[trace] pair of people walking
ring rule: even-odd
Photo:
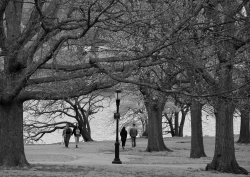
[[[66,125],[66,126],[63,131],[63,134],[62,134],[65,146],[66,147],[68,147],[70,138],[74,133],[76,148],[78,148],[79,140],[79,139],[81,135],[81,129],[78,124],[77,122],[72,132],[71,128],[69,126],[68,122]]]
[[[131,139],[132,144],[132,148],[133,150],[136,146],[136,137],[138,133],[137,129],[136,128],[134,123],[133,126],[130,130],[129,132]],[[125,146],[127,137],[127,132],[125,127],[123,127],[120,133],[122,143],[122,147],[124,150]]]

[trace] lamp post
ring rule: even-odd
[[[122,162],[120,161],[119,154],[119,145],[120,145],[118,137],[119,122],[120,116],[119,110],[120,100],[121,94],[121,90],[116,90],[115,93],[116,103],[117,111],[118,112],[114,113],[114,119],[116,119],[116,135],[115,150],[115,158],[113,162],[111,163],[116,164],[121,164]]]

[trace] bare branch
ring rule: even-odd
[[[72,79],[83,78],[90,76],[93,74],[98,72],[98,70],[94,69],[93,69],[88,72],[80,72],[72,74],[68,75],[70,74],[65,74],[65,75],[63,74],[58,76],[44,77],[33,79],[29,79],[26,85],[28,86],[29,85],[41,84],[46,83],[62,81],[67,81]]]
[[[55,91],[51,91],[47,93],[44,91],[24,91],[20,93],[20,97],[19,98],[24,101],[33,99],[38,100],[62,100],[68,98],[76,97],[81,95],[85,95],[90,93],[96,90],[105,89],[105,88],[109,88],[117,84],[117,81],[109,81],[105,83],[94,83],[90,85],[85,85],[80,87],[80,88],[78,87],[72,90],[68,90],[60,92],[60,93]]]
[[[55,69],[59,71],[61,70],[62,71],[75,71],[79,70],[88,69],[92,67],[92,65],[88,64],[72,65],[60,65],[56,64],[58,65],[52,64],[45,64],[39,68],[44,69]]]

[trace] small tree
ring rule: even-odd
[[[165,117],[167,121],[167,123],[169,127],[170,131],[168,132],[170,132],[172,137],[177,136],[175,135],[179,133],[175,131],[177,130],[174,127],[173,118],[176,114],[177,113],[180,111],[180,108],[176,106],[173,102],[166,102],[164,109],[163,114]],[[178,124],[174,126],[179,126]]]
[[[186,116],[189,111],[190,105],[190,103],[185,103],[185,99],[183,99],[181,100],[180,98],[176,99],[175,97],[175,103],[171,102],[167,102],[165,106],[164,111],[163,113],[167,121],[166,123],[170,130],[168,132],[169,134],[170,132],[172,137],[176,136],[183,137],[183,130],[186,117]],[[181,112],[181,120],[179,125],[178,121],[173,121],[173,116],[175,120],[176,119],[179,119],[179,112]],[[178,125],[178,129],[174,128]],[[174,99],[170,99],[173,101],[174,101]],[[178,105],[178,106],[176,105],[177,103]]]

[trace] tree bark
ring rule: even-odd
[[[179,136],[179,113],[177,112],[174,113],[175,121],[175,136]]]
[[[246,170],[239,166],[236,160],[235,155],[234,143],[233,126],[233,120],[234,106],[230,103],[224,100],[220,99],[218,105],[215,109],[216,123],[216,130],[215,147],[214,156],[212,162],[206,166],[206,170],[214,170],[222,172],[240,174],[248,174],[247,170]]]
[[[233,0],[226,1],[210,1],[210,5],[215,8],[206,8],[205,13],[210,21],[212,20],[215,25],[214,32],[217,32],[216,36],[218,39],[215,47],[217,48],[217,57],[219,62],[219,66],[217,69],[217,79],[216,84],[213,84],[214,89],[215,93],[224,93],[213,99],[216,119],[216,130],[215,147],[214,156],[212,162],[206,166],[206,170],[214,170],[229,173],[244,174],[248,174],[247,170],[246,170],[239,166],[236,160],[235,155],[234,143],[233,124],[233,115],[235,108],[233,104],[235,100],[232,91],[234,83],[233,80],[234,59],[236,58],[237,49],[235,45],[229,40],[221,40],[220,36],[231,36],[235,35],[238,27],[232,17],[236,14],[238,6],[238,2]],[[220,12],[216,9],[221,9],[221,12]]]
[[[91,137],[90,130],[89,132],[90,126],[89,127],[87,126],[88,118],[85,114],[84,110],[82,109],[84,108],[80,108],[79,111],[77,106],[75,106],[74,109],[75,110],[77,114],[75,115],[79,116],[75,119],[79,122],[78,123],[82,130],[81,133],[83,138],[85,142],[93,141],[93,139]]]
[[[183,109],[181,110],[182,114],[180,125],[179,130],[179,137],[183,137],[183,131],[185,120],[187,113],[189,110],[188,106],[184,111]]]
[[[242,143],[249,144],[250,142],[250,137],[249,122],[249,113],[248,109],[246,109],[248,110],[242,109],[240,110],[241,114],[241,121],[240,132],[239,141],[238,139],[237,143]]]
[[[88,118],[86,120],[86,125],[89,136],[91,137],[91,129],[90,124]]]
[[[90,135],[86,128],[87,127],[82,127],[82,136],[85,142],[88,142],[93,141],[93,140]]]
[[[204,149],[202,127],[202,105],[200,102],[196,101],[193,98],[191,108],[191,143],[190,158],[195,158],[206,157],[206,155]]]
[[[162,109],[163,111],[162,105],[155,103],[150,102],[152,103],[146,103],[146,107],[148,114],[148,145],[146,151],[150,152],[155,151],[172,151],[166,147],[164,143],[162,131]]]
[[[0,143],[0,166],[9,167],[18,166],[22,167],[25,166],[29,166],[29,164],[26,159],[24,151],[23,132],[23,102],[13,101],[6,104],[0,104]]]
[[[85,142],[88,142],[93,141],[93,140],[87,129],[85,122],[84,123],[82,119],[79,119],[78,125],[79,123],[79,125],[82,129],[81,133],[83,138]]]
[[[142,126],[142,136],[145,136],[143,135],[147,130],[147,117],[146,119],[142,118],[139,120],[141,120]]]
[[[142,135],[143,136],[147,138],[148,138],[148,120],[145,120],[144,131]]]

